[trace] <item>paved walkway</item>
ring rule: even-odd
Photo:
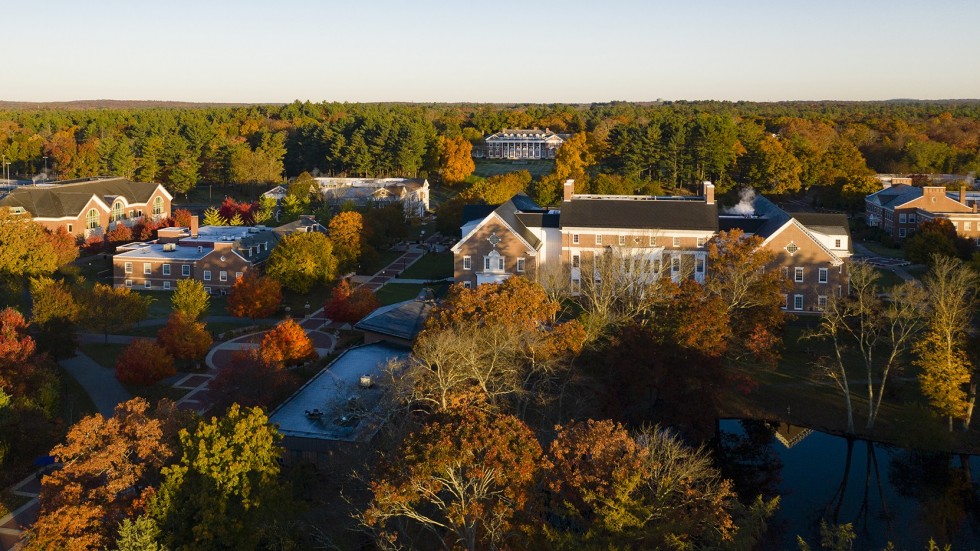
[[[890,270],[905,281],[916,281],[916,278],[909,273],[904,267],[889,265],[879,265],[877,266],[883,269]],[[856,255],[866,260],[881,256],[875,253],[863,245],[855,241],[853,245]]]
[[[10,488],[9,492],[14,495],[29,498],[26,502],[0,519],[0,550],[4,551],[20,549],[23,532],[28,527],[36,520],[39,507],[38,496],[40,489],[40,482],[35,473],[30,475]]]
[[[112,416],[116,405],[129,400],[132,396],[115,377],[112,370],[103,367],[79,351],[75,357],[59,361],[62,368],[75,378],[86,391],[91,398],[99,412],[104,416]]]

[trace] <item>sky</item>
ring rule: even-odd
[[[57,101],[100,99],[264,103],[343,101],[566,103],[707,99],[761,101],[803,100],[980,99],[980,2],[971,0],[648,1],[510,0],[461,1],[397,0],[193,0],[30,0],[0,4],[0,32],[7,54],[0,63],[0,101]]]

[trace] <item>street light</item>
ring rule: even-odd
[[[48,156],[43,156],[44,164],[44,181],[46,181],[47,177],[47,170],[48,172],[47,166],[47,162]]]

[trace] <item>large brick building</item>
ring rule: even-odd
[[[794,288],[784,299],[784,308],[791,311],[820,310],[829,296],[842,293],[848,283],[845,261],[850,255],[851,246],[847,222],[843,215],[809,214],[789,214],[762,196],[753,197],[740,214],[719,214],[712,184],[705,183],[701,197],[602,196],[573,194],[573,182],[567,181],[560,211],[541,208],[522,194],[497,207],[475,206],[465,209],[461,240],[453,247],[455,280],[467,287],[501,281],[516,274],[543,281],[545,269],[557,268],[573,293],[578,293],[586,277],[597,277],[598,255],[612,255],[618,266],[629,267],[632,277],[649,280],[667,276],[676,281],[688,276],[702,283],[709,269],[705,244],[721,230],[739,229],[763,239],[763,246],[775,254],[773,269],[780,269]]]
[[[920,187],[901,184],[889,187],[866,197],[866,221],[868,226],[879,228],[896,240],[901,240],[914,232],[918,225],[925,221],[940,218],[949,220],[956,229],[958,235],[971,239],[980,245],[980,215],[977,211],[976,197],[967,194],[965,187],[956,192],[948,192],[946,188],[941,186],[928,186]]]
[[[80,238],[101,234],[119,223],[131,225],[145,217],[160,220],[170,216],[172,196],[164,187],[158,184],[145,182],[133,182],[123,178],[92,178],[83,180],[18,187],[0,201],[0,207],[7,207],[16,212],[27,212],[37,222],[53,232],[61,228]]]

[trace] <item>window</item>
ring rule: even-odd
[[[784,266],[778,270],[782,275],[783,273],[783,278],[788,279],[789,279],[789,267],[785,266]]]
[[[579,268],[580,266],[580,256],[577,254],[573,255],[572,256],[572,267],[575,268]],[[980,241],[980,238],[978,238],[978,241]]]
[[[899,231],[899,237],[906,237],[907,233],[906,228],[900,228]]]
[[[523,258],[518,258],[517,261],[517,272],[521,273],[525,271],[525,259]]]
[[[800,267],[796,267],[794,270],[794,281],[797,282],[803,282],[804,280],[804,268]]]
[[[624,246],[626,243],[626,236],[624,235],[619,235],[618,238],[618,243],[620,246]]]
[[[575,244],[579,244],[580,240],[579,234],[572,234],[572,243]]]
[[[695,274],[703,274],[705,266],[705,261],[704,257],[696,257],[695,262]]]
[[[471,270],[472,268],[472,260],[470,256],[464,256],[463,259],[463,269],[466,270]]]
[[[112,221],[116,221],[120,220],[124,218],[123,205],[121,201],[116,201],[112,207]]]
[[[211,293],[212,295],[212,288],[210,287],[204,287],[205,292],[210,295]]]
[[[144,283],[144,285],[146,289],[150,289],[151,287],[151,282],[150,280],[146,280]]]
[[[835,239],[835,248],[837,249],[841,248],[842,243],[841,239]]]
[[[170,264],[163,264],[162,267],[162,274],[165,275],[171,275],[171,269]]]
[[[203,280],[206,281],[210,281],[211,279],[211,271],[209,270],[205,270],[203,273]]]
[[[656,236],[650,236],[649,239],[649,245],[652,246],[656,246],[657,244],[657,240]]]
[[[787,308],[788,310],[788,295],[786,294],[782,294],[781,296],[783,300],[783,304],[782,309],[786,310]]]
[[[680,271],[680,257],[675,256],[671,258],[671,270],[672,274],[677,275]]]
[[[163,288],[164,290],[168,290],[171,289],[171,282],[169,281],[164,281],[163,284]]]
[[[152,267],[151,263],[143,263],[143,271],[144,275],[150,275],[152,272]]]
[[[819,268],[818,273],[818,282],[823,284],[827,283],[828,279],[828,268]]]
[[[817,299],[817,306],[818,310],[822,311],[826,308],[827,302],[827,297],[822,295],[820,295]]]
[[[227,272],[225,271],[220,271],[219,274],[219,281],[226,282],[228,279]]]
[[[913,224],[916,223],[916,215],[914,214],[909,214],[908,217],[908,222]]]
[[[790,242],[784,249],[792,255],[794,255],[799,249],[799,248],[794,242]]]
[[[243,276],[243,272],[236,272],[235,275],[236,280],[241,279]]]
[[[71,224],[67,224],[67,231],[68,233],[72,233],[73,231],[73,225]]]
[[[133,273],[133,263],[131,262],[126,262],[124,266],[124,273],[129,274]]]
[[[471,282],[469,281],[464,281],[463,284],[464,288],[469,289],[471,288]]]
[[[907,215],[903,213],[899,214],[899,222],[900,224],[904,224],[907,223]]]
[[[601,234],[597,234],[596,236],[595,234],[595,244],[598,245],[602,245],[602,236]]]
[[[126,279],[125,282],[125,286],[129,288],[131,288],[133,285],[133,281],[130,279]]]
[[[500,256],[497,260],[497,269],[501,271],[503,271],[505,267],[505,258]]]
[[[87,229],[93,229],[99,227],[99,217],[97,209],[90,209],[86,216],[86,225]]]
[[[153,215],[163,215],[163,201],[162,197],[157,196],[154,200],[153,205]]]
[[[190,265],[182,265],[182,276],[187,277],[191,276],[191,269]]]
[[[703,248],[705,244],[705,238],[703,237],[698,237],[697,240],[697,247],[699,248]]]
[[[578,278],[574,278],[571,282],[572,283],[571,288],[571,292],[575,294],[581,293],[580,292],[581,286],[580,281]]]
[[[963,230],[966,231],[971,231],[972,229],[972,222],[966,220],[963,224]]]
[[[798,295],[794,295],[794,310],[802,310],[803,308],[803,295],[797,294]]]

